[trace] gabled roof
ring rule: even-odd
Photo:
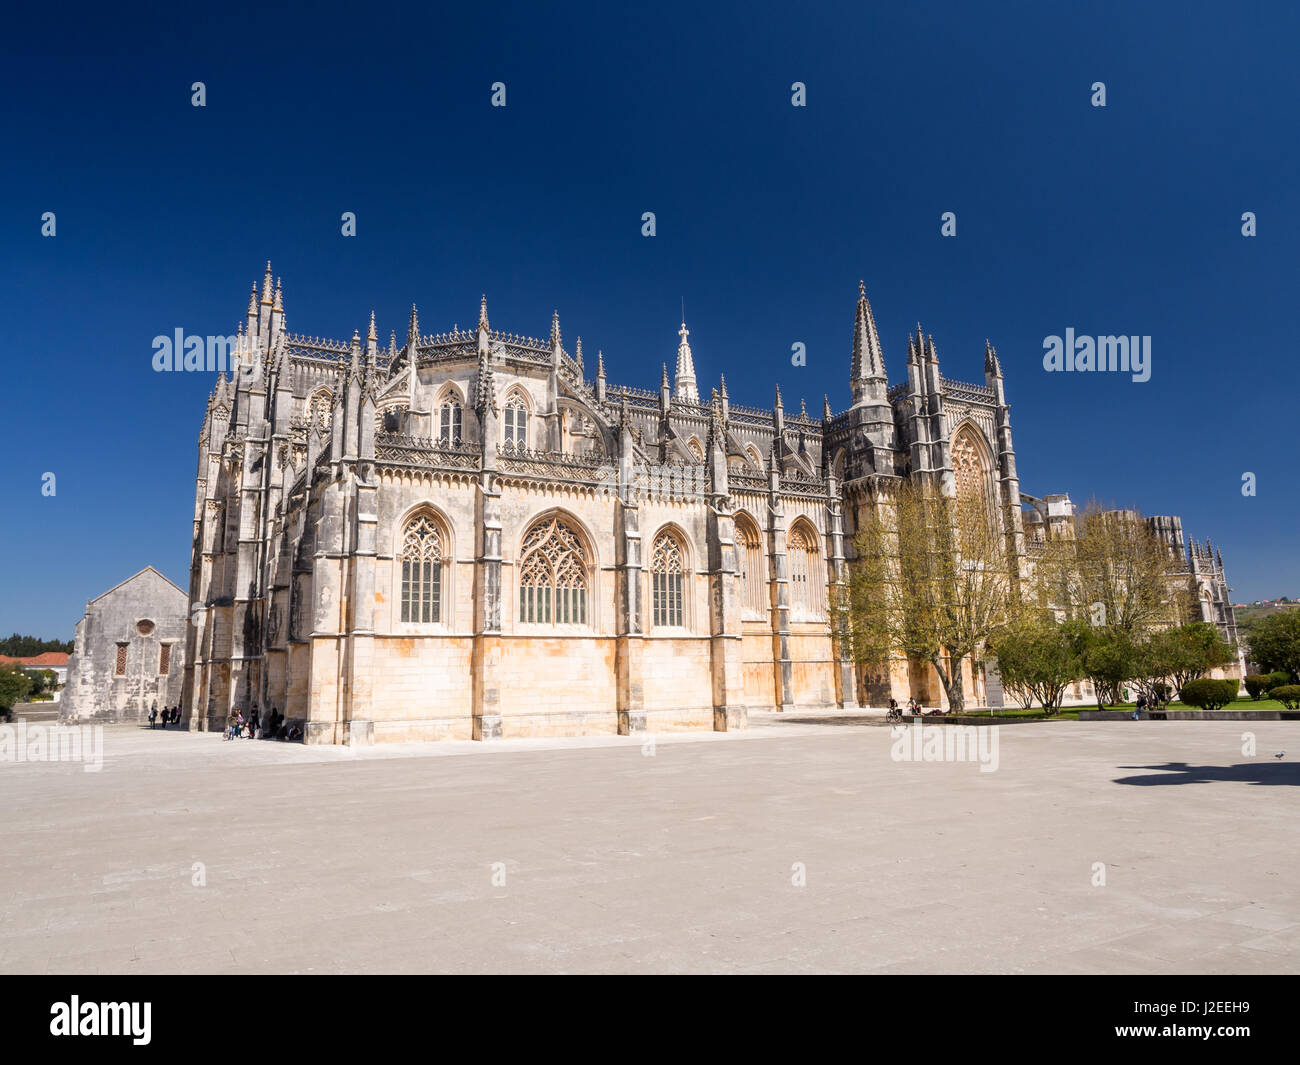
[[[107,596],[113,592],[147,573],[152,573],[159,578],[174,588],[188,599],[188,594],[154,567],[150,565],[115,585],[89,602],[93,603]]]

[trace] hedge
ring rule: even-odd
[[[1224,680],[1199,679],[1187,682],[1179,692],[1182,703],[1208,711],[1216,711],[1235,701],[1239,690],[1239,683],[1236,679]]]
[[[1272,689],[1269,693],[1270,697],[1281,701],[1286,708],[1294,710],[1300,707],[1300,685],[1283,685]]]
[[[1244,676],[1244,684],[1248,693],[1253,700],[1259,700],[1264,694],[1277,685],[1272,674],[1256,674]]]

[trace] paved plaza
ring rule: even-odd
[[[659,972],[1300,973],[1300,726],[1286,722],[1058,722],[1000,727],[996,770],[983,773],[975,762],[895,761],[896,742],[878,717],[835,713],[810,716],[756,715],[746,732],[660,734],[651,748],[633,738],[404,745],[347,750],[114,726],[105,730],[102,771],[85,773],[81,764],[0,762],[0,971],[11,973]],[[1257,736],[1256,754],[1242,755],[1245,729]]]

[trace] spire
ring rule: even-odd
[[[675,395],[678,399],[698,404],[699,397],[696,385],[695,371],[692,352],[688,340],[689,332],[683,320],[678,333],[679,339],[676,367]]]
[[[283,307],[281,279],[276,277],[273,299],[273,310],[277,312],[283,312]]]
[[[390,372],[391,373],[392,364],[395,359],[397,354],[397,350],[395,330],[390,331],[390,343],[388,351],[389,358]]]
[[[801,397],[800,404],[800,418],[808,418],[806,407],[806,403],[805,399]]]
[[[416,305],[412,304],[408,328],[407,344],[409,346],[418,341],[419,335],[419,330],[418,315]]]
[[[833,413],[828,396],[824,396],[823,419],[824,422],[830,422],[833,418]]]
[[[580,335],[576,340],[575,359],[579,376],[583,376],[584,368],[582,350],[582,341]]]
[[[851,372],[852,382],[869,379],[886,379],[881,343],[871,307],[865,293],[865,284],[860,280],[853,342]]]
[[[598,348],[597,378],[604,379],[606,375],[605,370],[602,351]]]
[[[257,313],[257,287],[255,282],[251,285],[250,297],[247,312],[248,317],[251,319],[256,317]]]
[[[478,323],[479,329],[484,330],[489,329],[489,325],[485,293],[481,296],[480,311]]]
[[[777,384],[775,390],[775,401],[774,405],[776,409],[783,409],[783,404],[779,384]]]
[[[377,343],[377,336],[375,318],[375,312],[372,310],[370,314],[367,338],[368,343],[373,344]]]
[[[938,363],[938,358],[932,335],[931,333],[927,335],[925,352],[927,361]]]
[[[721,395],[723,399],[729,398],[725,378],[725,374],[720,374],[721,391]]]
[[[1002,373],[999,361],[995,349],[987,338],[986,341],[985,366],[985,373],[995,377],[1001,377]]]
[[[661,389],[668,389],[670,386],[669,380],[667,372],[666,363],[662,364]]]
[[[272,272],[271,263],[268,259],[264,276],[261,303],[271,305],[273,301]]]
[[[562,342],[558,310],[554,310],[549,342],[553,350],[557,347],[561,346]]]

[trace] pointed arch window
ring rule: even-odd
[[[588,570],[585,553],[575,532],[559,518],[552,518],[541,523],[529,532],[522,544],[519,589],[519,621],[532,624],[555,624],[586,625],[588,615]]]
[[[683,592],[684,576],[683,553],[680,542],[671,533],[665,532],[657,536],[653,544],[651,560],[653,624],[658,627],[681,627],[683,623]]]
[[[763,614],[768,608],[761,541],[756,526],[745,517],[736,521],[736,542],[742,589],[742,608],[747,613]]]
[[[815,538],[804,524],[800,523],[791,530],[787,537],[787,548],[790,575],[791,607],[805,615],[817,615],[823,613],[825,588],[820,558]]]
[[[429,515],[417,515],[407,525],[403,534],[401,557],[401,621],[405,623],[439,623],[441,619],[444,553],[443,540],[440,530]]]
[[[957,498],[971,501],[984,501],[989,493],[989,473],[983,450],[971,430],[965,426],[954,436],[951,447],[951,459],[954,475]]]
[[[527,426],[528,414],[526,406],[518,396],[512,396],[507,402],[503,412],[504,444],[507,449],[527,449]]]
[[[439,425],[439,441],[444,445],[459,445],[462,441],[463,408],[458,399],[454,397],[447,397],[443,402],[440,408]]]

